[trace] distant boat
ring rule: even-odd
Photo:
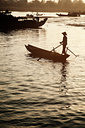
[[[85,15],[85,11],[79,13],[82,15]]]
[[[26,14],[27,18],[31,18],[35,17],[31,14],[27,14],[27,16]]]
[[[38,59],[42,58],[46,59],[51,60],[54,62],[65,62],[66,60],[70,55],[67,54],[65,55],[60,54],[56,52],[46,50],[30,45],[25,45],[26,49],[30,52],[30,56],[33,57],[40,58]]]
[[[63,16],[74,17],[79,17],[80,15],[80,14],[76,12],[71,12],[73,13],[69,12],[67,13],[69,14],[63,14],[59,13],[61,14],[55,14],[59,16]]]
[[[11,12],[9,14],[9,11],[4,11],[6,12],[0,12],[0,30],[4,31],[5,30],[11,30],[18,29],[33,28],[38,28],[43,25],[44,25],[47,20],[47,18],[44,18],[44,20],[39,21],[39,17],[33,17],[31,21],[31,18],[29,21],[28,17],[15,17],[10,14]]]

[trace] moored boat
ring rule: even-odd
[[[39,18],[37,17],[33,17],[31,21],[31,19],[28,19],[28,17],[16,17],[12,15],[7,11],[5,12],[0,12],[0,30],[4,31],[5,30],[11,30],[18,29],[33,28],[38,28],[43,25],[44,25],[47,20],[47,18],[44,18],[44,20],[39,21]]]
[[[80,13],[74,12],[68,12],[68,14],[61,14],[61,13],[56,15],[61,16],[66,17],[64,16],[69,17],[79,17],[80,15]]]
[[[42,58],[46,59],[51,60],[54,62],[65,62],[66,60],[70,55],[67,54],[65,55],[60,54],[51,50],[52,51],[45,50],[38,47],[33,46],[28,44],[29,45],[25,45],[26,49],[30,52],[30,56],[33,57]]]

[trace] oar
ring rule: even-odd
[[[63,44],[61,44],[51,50],[52,51],[61,46]]]
[[[71,53],[77,57],[79,55],[75,55],[67,46],[67,48]]]
[[[52,51],[61,46],[63,44],[61,44],[51,50]],[[38,58],[38,60],[36,61],[38,61],[42,58]]]

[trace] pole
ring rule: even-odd
[[[67,48],[71,53],[77,57],[77,55],[75,55],[67,46]]]
[[[51,50],[52,51],[61,46],[63,44],[61,44]]]

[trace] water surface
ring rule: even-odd
[[[62,17],[50,18],[42,28],[38,29],[30,29],[12,31],[7,33],[0,32],[0,36],[0,122],[1,128],[23,128],[27,127],[32,128],[84,128],[85,126],[85,20],[85,16],[75,17],[70,18],[66,17]],[[28,52],[24,45],[27,44],[31,44],[45,49],[50,50],[54,47],[56,47],[63,38],[61,32],[66,31],[68,35],[68,47],[79,57],[75,57],[72,53],[68,51],[68,53],[70,56],[65,64],[59,63],[54,63],[50,61],[42,59],[38,62],[36,58],[29,57]],[[56,50],[61,53],[62,51],[62,47],[60,47]]]

